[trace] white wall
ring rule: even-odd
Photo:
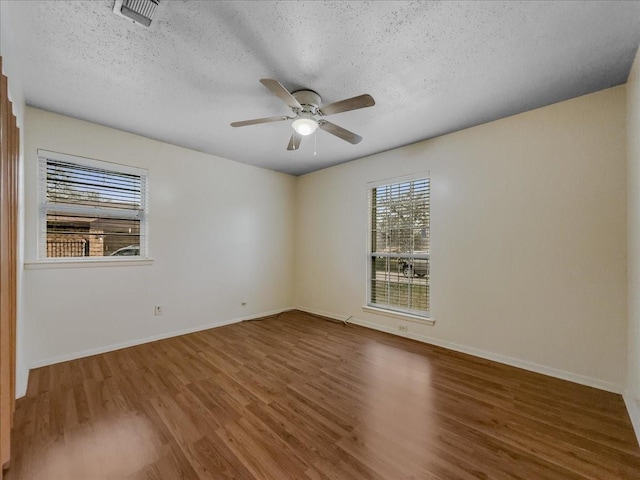
[[[20,130],[19,186],[18,225],[18,242],[17,255],[18,265],[22,265],[24,253],[23,247],[24,225],[24,142],[24,120],[25,102],[16,63],[18,55],[14,41],[13,26],[9,19],[13,7],[12,2],[0,2],[0,54],[3,60],[2,70],[8,79],[9,97],[13,104],[13,111],[17,119],[17,124]],[[17,274],[17,308],[16,363],[16,396],[22,396],[27,389],[28,368],[25,357],[25,345],[23,311],[22,269],[19,267]]]
[[[24,297],[28,365],[33,367],[187,330],[193,330],[288,308],[292,305],[295,178],[167,144],[82,121],[32,108],[26,109],[25,188],[26,199]],[[29,264],[37,260],[37,148],[146,168],[149,172],[150,225],[149,246],[153,264],[149,266],[119,266],[87,268],[43,268]],[[163,315],[154,317],[154,305],[162,305]]]
[[[640,243],[640,95],[640,52],[636,57],[626,85],[627,93],[627,136],[628,214],[628,303],[629,315],[628,338],[628,367],[627,388],[625,394],[625,400],[637,435],[640,442],[640,251],[638,247]]]
[[[400,323],[408,324],[408,336],[621,393],[625,380],[627,340],[626,246],[625,86],[620,86],[299,177],[297,188],[297,214],[296,305],[303,309],[342,318],[353,316],[354,322],[397,333]],[[432,217],[432,311],[435,327],[365,312],[367,215],[366,184],[373,181],[430,170]]]

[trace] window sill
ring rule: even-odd
[[[383,315],[404,320],[410,321],[421,324],[425,325],[435,325],[435,320],[431,318],[423,317],[416,315],[389,310],[384,309],[370,306],[362,306],[363,311],[371,313]]]
[[[153,264],[153,259],[149,258],[141,259],[110,259],[83,260],[75,260],[71,259],[59,260],[45,260],[33,262],[26,262],[23,267],[28,270],[35,269],[48,269],[71,268],[90,268],[101,267],[148,266]]]

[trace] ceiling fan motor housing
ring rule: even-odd
[[[303,109],[302,111],[310,113],[314,115],[318,114],[318,111],[321,104],[321,98],[319,94],[314,91],[310,90],[299,90],[291,93],[292,96],[302,105]]]

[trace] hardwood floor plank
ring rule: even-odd
[[[206,436],[195,442],[188,444],[183,451],[185,456],[197,474],[199,479],[211,480],[244,478],[253,479],[254,477],[247,471],[244,475],[240,475],[221,453],[209,440],[210,439]],[[234,459],[235,457],[230,451],[229,456]],[[224,446],[225,450],[229,450]],[[235,462],[239,465],[243,464]]]
[[[266,448],[265,440],[255,441],[239,424],[229,424],[215,432],[228,447],[239,459],[252,474],[255,478],[263,480],[274,480],[292,478],[285,470],[281,468],[276,460],[271,457],[270,453]]]
[[[196,419],[208,421],[212,426],[213,431],[229,423],[238,421],[243,416],[244,412],[242,405],[240,405],[231,397],[221,390],[211,386],[212,382],[204,381],[206,382],[193,383],[188,386],[184,394],[179,396],[178,399],[186,410],[192,412],[194,420]]]
[[[190,419],[188,414],[183,410],[173,397],[163,394],[150,400],[150,403],[169,431],[180,448],[186,448],[189,443],[193,443],[202,438],[205,433],[199,429],[199,425],[195,423]]]
[[[621,396],[356,326],[347,326],[295,311],[257,321],[245,322],[31,370],[26,396],[17,402],[12,450],[13,458],[6,480],[197,480],[222,479],[263,480],[271,479],[344,480],[461,479],[524,480],[640,479],[640,451]]]
[[[296,457],[300,463],[308,466],[316,457],[327,459],[331,457],[334,446],[334,442],[329,438],[321,435],[316,436],[310,435],[308,429],[304,428],[299,428],[293,423],[282,415],[276,410],[272,409],[270,405],[265,405],[260,402],[256,402],[247,408],[253,414],[256,419],[260,419],[273,434],[277,435],[281,441],[287,444],[288,448]]]
[[[296,457],[291,450],[287,443],[277,436],[262,420],[251,414],[246,414],[236,423],[241,427],[258,443],[262,444],[269,456],[286,472],[285,476],[280,478],[302,478],[304,472],[309,466],[309,459],[304,456]]]
[[[194,444],[197,453],[195,458],[204,464],[204,466],[214,473],[213,479],[223,478],[249,480],[259,480],[251,474],[247,468],[233,453],[220,438],[220,437],[213,432]]]
[[[349,454],[340,448],[336,448],[335,456],[330,461],[319,460],[314,463],[313,470],[322,476],[334,480],[385,480],[387,479],[377,472],[370,466],[362,462],[355,457]]]
[[[199,476],[185,456],[182,451],[177,445],[173,445],[169,454],[156,463],[156,468],[158,471],[161,479],[194,480],[201,480]]]
[[[631,478],[640,478],[640,458],[636,455],[629,455],[622,451],[588,439],[572,432],[567,432],[560,428],[521,415],[517,413],[476,402],[473,409],[467,408],[466,402],[446,392],[443,396],[448,405],[446,414],[486,434],[501,438],[516,447],[536,451],[540,457],[559,465],[563,465],[582,475],[604,478],[613,471],[619,474],[623,473]],[[628,465],[628,471],[622,472],[623,465]]]

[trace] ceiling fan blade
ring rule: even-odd
[[[292,134],[290,141],[288,145],[287,150],[297,150],[299,147],[301,142],[302,136],[298,134],[295,130]]]
[[[362,137],[339,126],[325,120],[321,120],[317,123],[321,129],[342,139],[350,143],[354,144],[358,144],[362,139]]]
[[[298,109],[302,110],[301,104],[296,100],[286,88],[276,80],[272,79],[262,79],[259,81],[273,93],[286,103],[290,108],[294,109]]]
[[[269,117],[236,122],[231,123],[231,127],[239,127],[258,124],[274,122],[286,120],[293,118],[286,116],[277,116],[275,117]]]
[[[322,115],[330,115],[347,111],[368,107],[375,105],[374,98],[367,94],[358,96],[332,103],[321,107],[319,111]]]

